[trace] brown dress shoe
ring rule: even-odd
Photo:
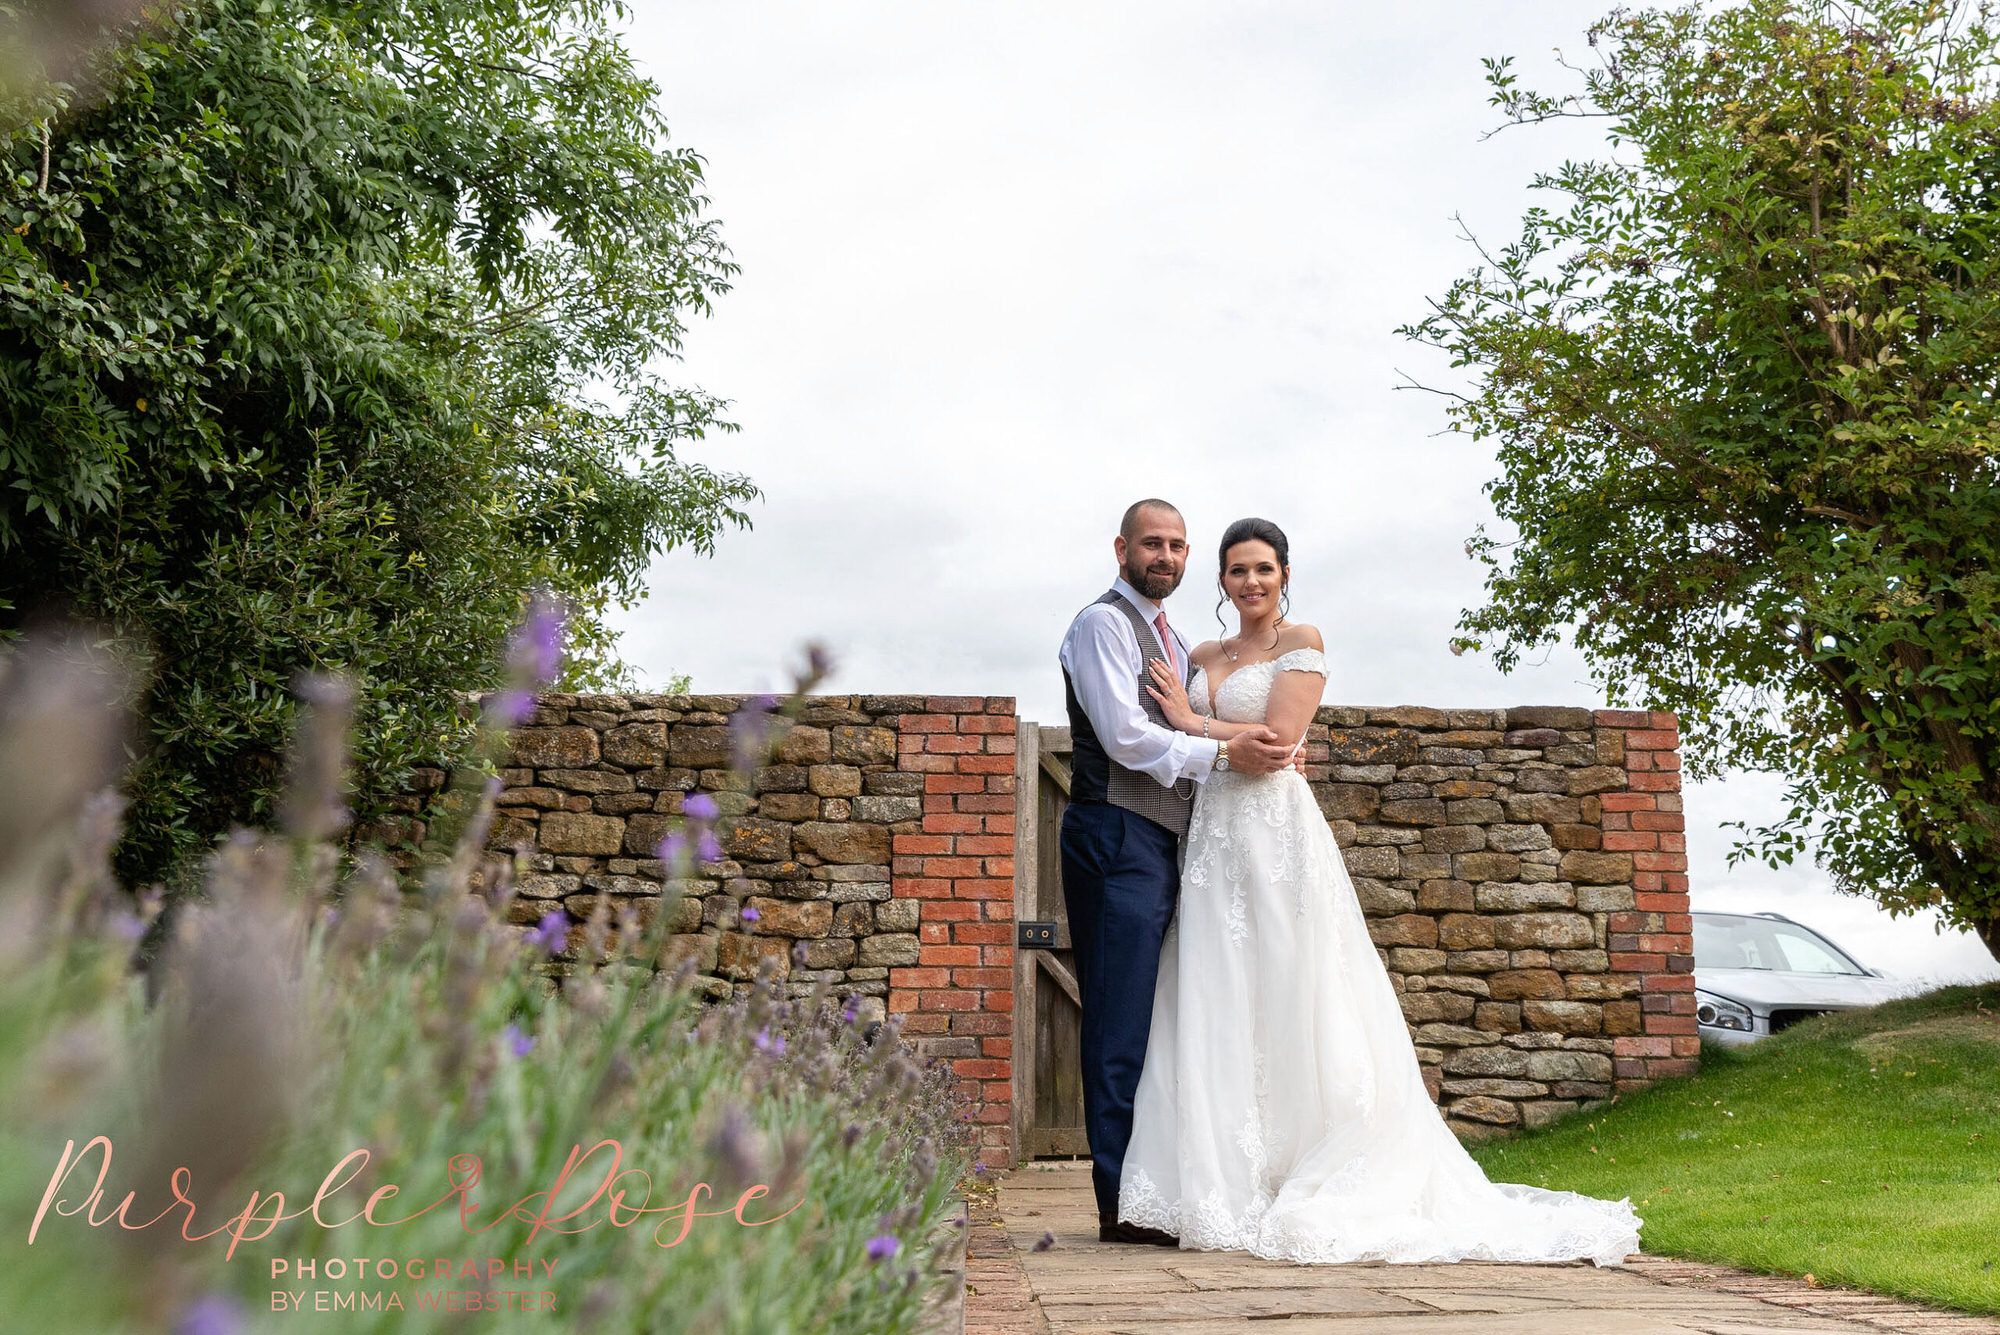
[[[1100,1212],[1100,1241],[1168,1246],[1178,1247],[1179,1240],[1177,1236],[1158,1229],[1117,1219],[1115,1212]]]

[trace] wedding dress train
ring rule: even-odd
[[[1164,940],[1148,1043],[1121,1180],[1118,1217],[1178,1234],[1183,1248],[1237,1250],[1295,1262],[1555,1261],[1582,1258],[1613,1266],[1639,1249],[1638,1221],[1628,1200],[1609,1202],[1569,1192],[1490,1182],[1444,1123],[1424,1085],[1406,1022],[1369,934],[1338,845],[1303,776],[1290,770],[1264,776],[1216,773],[1201,787],[1185,839],[1179,907]],[[1303,650],[1230,672],[1210,705],[1205,674],[1198,671],[1189,691],[1195,710],[1230,721],[1260,722],[1279,671],[1326,672],[1321,653]]]

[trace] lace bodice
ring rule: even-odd
[[[1307,648],[1291,651],[1274,659],[1244,664],[1235,668],[1224,677],[1211,708],[1209,683],[1205,667],[1198,667],[1188,688],[1191,706],[1197,714],[1218,718],[1226,722],[1257,723],[1265,720],[1270,692],[1280,671],[1305,671],[1328,676],[1323,652]]]

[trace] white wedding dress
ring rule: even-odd
[[[1337,843],[1303,776],[1290,770],[1260,777],[1220,772],[1201,785],[1183,846],[1179,905],[1164,940],[1148,1043],[1121,1180],[1119,1218],[1176,1233],[1183,1248],[1241,1250],[1261,1257],[1307,1263],[1589,1260],[1614,1266],[1639,1249],[1638,1221],[1628,1200],[1609,1202],[1574,1193],[1490,1182],[1447,1127],[1424,1087],[1407,1024],[1367,928]],[[1285,670],[1326,674],[1321,653],[1302,649],[1228,673],[1213,702],[1213,716],[1233,722],[1262,722],[1274,680]],[[1211,713],[1206,674],[1198,670],[1189,693],[1196,712]]]

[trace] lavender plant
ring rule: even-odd
[[[514,640],[514,686],[486,700],[486,765],[458,776],[455,829],[403,874],[377,854],[344,855],[344,752],[351,695],[334,682],[309,683],[279,831],[236,831],[211,859],[204,898],[176,913],[150,972],[134,972],[135,944],[159,910],[117,886],[108,870],[121,804],[106,782],[124,755],[126,685],[83,637],[28,645],[0,663],[0,1222],[0,1310],[34,1331],[224,1333],[289,1330],[302,1320],[345,1332],[457,1329],[468,1310],[504,1312],[508,1331],[887,1332],[917,1330],[954,1277],[939,1262],[955,1239],[945,1223],[973,1144],[948,1068],[920,1066],[890,1026],[867,1042],[854,1001],[826,991],[788,999],[768,973],[726,1004],[704,1004],[690,986],[692,964],[661,968],[670,903],[646,920],[601,896],[588,921],[511,922],[513,860],[486,850],[497,786],[490,761],[556,663],[559,623],[543,606]],[[715,808],[692,799],[659,851],[669,886],[713,853]],[[794,693],[745,726],[739,759],[749,763],[825,668],[815,657]]]

